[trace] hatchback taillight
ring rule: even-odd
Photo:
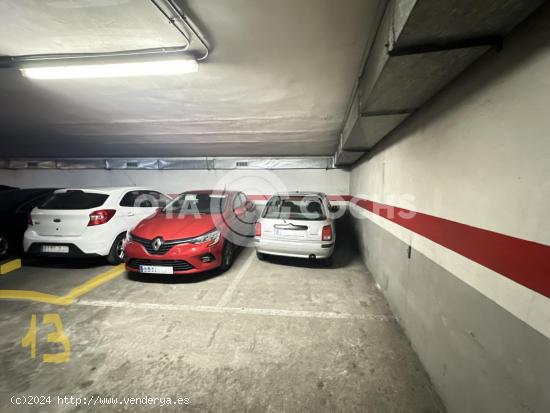
[[[94,226],[101,225],[106,223],[115,215],[116,211],[116,210],[111,209],[108,209],[104,210],[98,210],[91,213],[90,212],[88,226]]]
[[[332,230],[332,226],[331,225],[327,225],[323,227],[322,232],[322,240],[325,241],[331,241],[333,236]]]
[[[255,228],[255,236],[260,237],[261,235],[261,223],[259,222],[257,222]]]
[[[29,226],[33,226],[33,220],[31,215],[29,212],[28,219],[28,224]]]

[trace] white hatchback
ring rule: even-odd
[[[255,246],[258,258],[263,259],[265,254],[283,256],[316,259],[329,259],[333,253],[336,238],[335,229],[332,213],[336,212],[338,207],[332,207],[323,193],[313,193],[299,192],[287,194],[277,194],[271,197],[264,209],[256,225]]]
[[[159,192],[147,188],[125,187],[113,187],[111,188],[76,189],[58,190],[42,204],[32,210],[29,219],[29,225],[24,235],[23,249],[28,255],[41,256],[70,257],[103,256],[113,265],[122,262],[124,254],[123,250],[126,233],[146,217],[156,212],[157,208],[165,206],[170,198]]]

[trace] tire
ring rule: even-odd
[[[265,254],[264,254],[260,252],[256,251],[256,255],[258,259],[258,260],[263,261],[267,260],[266,259]]]
[[[221,260],[222,261],[220,267],[221,271],[224,272],[228,270],[232,265],[234,260],[235,247],[233,244],[226,240],[223,248]]]
[[[123,262],[124,258],[123,251],[124,240],[126,236],[125,232],[124,234],[119,235],[115,240],[112,245],[108,256],[107,257],[107,262],[111,265],[117,265]]]
[[[322,260],[323,267],[328,268],[332,268],[334,263],[333,258],[332,256],[329,257]]]
[[[10,248],[9,249],[10,246],[8,240],[4,236],[0,235],[0,259],[6,258],[9,256]]]

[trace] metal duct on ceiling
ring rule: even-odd
[[[214,169],[328,169],[332,168],[333,164],[332,158],[326,157],[308,157],[306,158],[252,158],[248,159],[236,158],[215,158],[211,159],[211,168]]]
[[[106,169],[139,169],[150,170],[159,169],[159,161],[156,159],[107,159],[105,163],[106,163]]]
[[[493,47],[499,49],[502,45],[502,38],[538,7],[543,4],[545,0],[512,0],[504,2],[497,0],[390,0],[371,49],[346,123],[341,135],[340,146],[335,156],[336,166],[348,165],[357,161],[363,153],[370,149],[473,63]]]
[[[60,160],[56,162],[57,169],[106,169],[106,161],[102,159],[63,159],[65,160]]]
[[[26,161],[18,160],[11,160],[7,162],[5,168],[12,169],[56,169],[56,161],[38,160],[24,160]]]
[[[290,157],[270,158],[266,157],[254,158],[218,157],[220,158],[197,157],[195,158],[171,158],[157,159],[147,158],[137,159],[115,158],[106,159],[88,158],[54,160],[40,159],[17,159],[0,161],[0,169],[61,169],[65,170],[76,169],[137,170],[220,170],[243,169],[330,169],[334,168],[333,157]]]
[[[166,170],[203,170],[210,169],[208,163],[208,158],[180,158],[178,159],[161,159],[158,161],[159,169]]]

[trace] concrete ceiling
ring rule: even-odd
[[[378,0],[189,0],[182,4],[211,46],[211,55],[200,67],[199,73],[173,77],[158,77],[40,81],[22,78],[18,70],[0,68],[0,157],[124,156],[135,157],[153,156],[332,155],[335,151],[369,37],[377,23]],[[148,0],[1,0],[0,5],[0,54],[15,55],[34,53],[92,52],[182,45],[185,41]]]

